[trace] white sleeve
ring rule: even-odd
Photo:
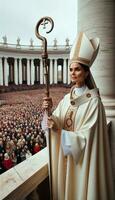
[[[67,133],[68,132],[63,129],[62,130],[61,139],[61,143],[64,155],[67,156],[67,155],[71,155],[71,149],[70,146],[71,148],[71,144],[69,136]]]
[[[86,143],[86,139],[85,136],[81,135],[77,135],[76,133],[69,131],[65,131],[67,130],[62,129],[61,139],[61,143],[64,155],[66,156],[67,155],[72,155],[74,160],[75,160],[76,164],[77,164],[83,151],[85,148]]]

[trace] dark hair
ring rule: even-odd
[[[94,87],[91,81],[91,77],[90,68],[87,66],[83,64],[79,63],[83,68],[85,72],[89,72],[87,78],[85,79],[85,83],[88,87],[89,89],[93,89]]]
[[[84,71],[87,71],[85,72],[89,71],[89,67],[81,63],[78,63],[83,67]]]

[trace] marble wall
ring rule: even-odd
[[[82,31],[86,33],[89,38],[98,37],[100,38],[100,50],[98,56],[91,69],[92,72],[97,85],[99,87],[102,98],[106,111],[107,117],[112,123],[110,137],[110,141],[112,156],[112,162],[114,177],[114,181],[115,179],[115,0],[82,0],[84,1],[78,0],[78,32]]]

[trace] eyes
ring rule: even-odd
[[[76,67],[74,68],[70,67],[69,71],[70,69],[70,73],[71,72],[81,71],[81,68],[80,67]]]

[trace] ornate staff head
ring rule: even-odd
[[[54,26],[54,22],[53,22],[52,18],[48,17],[45,17],[41,18],[38,22],[36,26],[35,33],[37,37],[37,38],[41,40],[43,44],[43,51],[42,56],[43,66],[45,70],[45,73],[44,73],[46,80],[46,96],[49,97],[49,69],[47,63],[48,56],[47,49],[47,42],[46,38],[41,35],[40,36],[39,29],[40,25],[42,25],[44,29],[46,28],[46,24],[50,23],[51,25],[50,30],[46,31],[46,33],[50,33],[52,30]]]
[[[42,25],[44,30],[45,28],[46,30],[46,26],[49,22],[51,25],[50,30],[46,31],[46,33],[50,33],[52,30],[54,26],[54,22],[53,22],[52,18],[46,16],[46,17],[41,18],[38,22],[35,29],[35,33],[38,39],[40,39],[43,43],[43,51],[42,58],[45,59],[43,58],[48,58],[47,49],[47,42],[46,38],[41,35],[40,35],[39,31],[39,27]]]

